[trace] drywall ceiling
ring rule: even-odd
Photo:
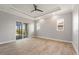
[[[3,4],[1,5],[0,6],[0,10],[3,11],[16,15],[24,18],[28,18],[32,19],[40,17],[44,15],[56,12],[61,12],[59,11],[63,12],[64,10],[68,10],[66,11],[71,10],[72,10],[73,5],[70,5],[66,4],[68,5],[64,4],[65,5],[59,4],[36,4],[38,9],[40,9],[44,11],[45,12],[38,12],[40,11],[32,12],[30,11],[34,10],[34,8],[33,4]]]

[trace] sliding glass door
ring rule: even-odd
[[[28,33],[27,24],[26,23],[16,22],[16,40],[21,39],[28,37]]]
[[[23,23],[22,32],[23,38],[26,38],[28,35],[28,31],[27,24],[25,23]]]
[[[22,23],[20,22],[16,22],[16,39],[22,39]]]

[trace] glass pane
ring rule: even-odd
[[[23,38],[29,37],[28,36],[27,24],[24,23],[22,28],[22,32]]]
[[[20,22],[16,22],[16,39],[22,39],[22,23]]]

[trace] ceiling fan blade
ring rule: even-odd
[[[34,7],[37,7],[35,6],[37,5],[33,4]]]
[[[37,9],[37,7],[34,3],[33,5],[35,10]]]
[[[34,10],[30,11],[32,12],[36,11]]]
[[[43,11],[39,9],[35,9],[38,11],[43,12]]]

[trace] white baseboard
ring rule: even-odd
[[[12,42],[16,42],[18,40],[12,40],[8,41],[0,42],[0,44],[4,44]],[[25,38],[22,40],[28,40],[32,38],[30,38]],[[23,39],[18,39],[21,40]]]
[[[17,40],[9,40],[11,41],[0,42],[0,44],[4,44],[16,41]]]
[[[72,43],[73,47],[77,55],[78,55],[78,50],[75,46],[73,42]]]
[[[53,40],[63,42],[72,43],[72,41],[68,41],[59,39],[50,38],[42,36],[38,36],[36,37],[41,38]]]

